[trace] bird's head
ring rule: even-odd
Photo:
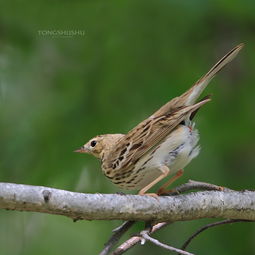
[[[100,159],[104,158],[103,157],[103,155],[107,154],[111,149],[112,147],[116,145],[116,143],[125,135],[121,134],[107,134],[103,135],[100,135],[95,137],[91,139],[80,148],[74,151],[74,152],[91,154],[92,155]]]

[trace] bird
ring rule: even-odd
[[[211,100],[211,96],[207,96],[196,102],[203,91],[215,75],[227,64],[235,58],[244,45],[243,43],[236,46],[217,62],[213,67],[182,95],[174,98],[165,104],[158,110],[146,119],[133,128],[126,134],[109,134],[97,135],[74,152],[90,154],[101,160],[101,166],[103,174],[113,183],[122,189],[127,190],[137,190],[139,195],[159,196],[168,192],[167,188],[177,179],[183,174],[183,169],[187,166],[189,162],[199,154],[201,148],[198,144],[199,138],[199,134],[195,126],[193,119],[199,108]],[[166,177],[171,175],[172,177],[158,189],[157,193],[151,193],[147,192],[152,187]]]

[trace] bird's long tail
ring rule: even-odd
[[[190,89],[180,96],[173,99],[164,105],[157,111],[152,115],[151,114],[151,118],[171,113],[172,112],[179,108],[184,106],[188,106],[194,104],[203,91],[215,75],[226,65],[234,59],[242,48],[243,48],[244,44],[240,44],[234,48],[230,51],[222,58],[203,76],[193,85]]]
[[[215,64],[207,73],[203,76],[186,92],[181,96],[185,102],[185,105],[190,105],[194,103],[196,103],[195,102],[206,87],[216,74],[225,66],[234,59],[242,48],[243,48],[244,44],[240,44],[234,48],[230,51]]]

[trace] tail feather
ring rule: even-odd
[[[186,100],[185,101],[185,105],[189,105],[194,103],[209,83],[218,72],[236,57],[240,50],[243,48],[244,44],[240,44],[234,48],[229,52],[214,65],[209,71],[192,86],[187,92],[183,94],[183,96]]]
[[[234,48],[229,52],[222,58],[201,78],[187,91],[185,93],[178,97],[174,98],[170,101],[164,105],[149,118],[152,118],[167,114],[174,111],[179,108],[184,106],[188,106],[194,104],[195,102],[206,87],[215,75],[227,64],[233,60],[242,48],[243,48],[244,44],[240,44]]]

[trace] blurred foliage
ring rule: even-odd
[[[213,101],[200,111],[196,119],[201,135],[202,153],[186,169],[185,174],[179,183],[192,179],[214,183],[236,189],[254,189],[255,143],[254,135],[255,123],[254,113],[255,109],[255,33],[254,1],[205,0],[111,1],[39,1],[14,0],[0,2],[0,108],[1,148],[0,173],[1,181],[48,186],[82,192],[102,192],[107,193],[120,191],[101,175],[100,164],[93,158],[71,152],[93,136],[102,133],[124,133],[146,117],[169,99],[182,93],[214,64],[225,53],[240,42],[244,42],[246,46],[239,56],[213,81],[205,93],[213,94]],[[0,211],[0,253],[5,255],[30,254],[97,254],[118,222],[74,222],[63,217],[33,213]],[[210,230],[200,235],[191,245],[190,250],[199,254],[255,254],[255,229],[253,224],[240,223]],[[164,241],[178,248],[195,229],[211,220],[175,223],[155,235]],[[170,254],[150,244],[133,248],[128,254]],[[73,36],[51,35],[46,31],[71,31],[84,31]],[[139,224],[132,229],[137,232],[143,225]]]

